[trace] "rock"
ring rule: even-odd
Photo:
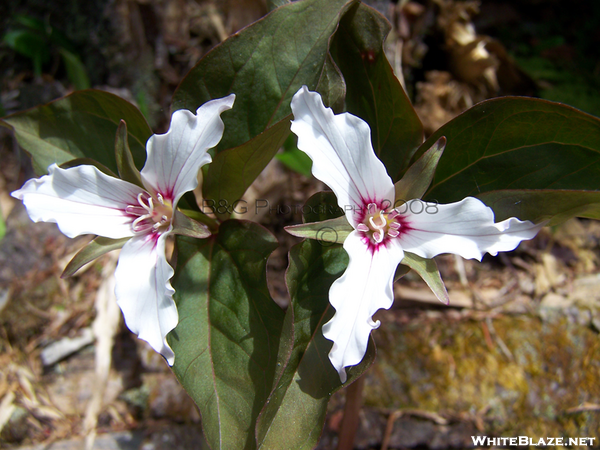
[[[438,413],[451,412],[452,416],[467,417],[482,424],[482,433],[488,435],[517,436],[535,430],[538,435],[593,435],[600,427],[600,416],[586,412],[566,413],[584,402],[600,403],[600,387],[597,382],[600,375],[600,342],[593,328],[596,314],[573,306],[565,310],[544,308],[543,320],[536,314],[477,319],[473,315],[460,317],[442,314],[437,318],[430,318],[424,314],[407,321],[392,317],[401,311],[387,311],[379,316],[382,326],[374,334],[378,349],[378,359],[366,376],[365,405],[392,410],[414,408]],[[426,445],[421,436],[434,425],[414,422],[401,446]],[[427,439],[428,448],[435,448],[435,440]],[[462,442],[462,434],[457,431],[457,442]]]
[[[13,411],[8,422],[5,425],[1,432],[0,437],[7,442],[19,442],[26,438],[28,433],[28,425],[27,420],[29,416],[29,412],[25,409],[19,406],[16,406]]]

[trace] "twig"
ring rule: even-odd
[[[364,376],[360,376],[356,381],[346,388],[346,402],[339,436],[339,440],[337,450],[352,450],[354,447],[355,436],[359,425],[359,412],[362,405],[362,396],[364,384]]]
[[[575,407],[570,408],[565,411],[566,414],[575,414],[585,412],[593,412],[600,411],[600,405],[587,402],[584,402],[582,405]]]
[[[88,403],[84,421],[85,445],[85,450],[92,450],[95,438],[97,421],[102,405],[111,365],[111,354],[115,337],[118,331],[120,316],[120,312],[114,294],[114,273],[118,255],[114,252],[108,256],[102,273],[103,280],[98,290],[95,304],[97,314],[92,327],[96,337],[95,362],[95,389],[92,397]]]

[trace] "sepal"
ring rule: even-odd
[[[76,158],[65,162],[59,165],[60,169],[67,169],[75,167],[88,165],[89,166],[93,166],[105,174],[113,177],[118,178],[116,174],[110,169],[104,165],[94,159],[90,158],[82,157],[84,158]]]
[[[406,201],[422,198],[432,182],[435,172],[438,163],[446,145],[446,138],[442,136],[414,163],[408,169],[404,175],[395,185],[395,196],[396,206],[399,206],[397,201]]]
[[[415,271],[426,283],[441,302],[447,305],[449,304],[450,299],[444,283],[439,272],[436,262],[432,259],[426,259],[412,253],[405,252],[401,264],[409,267]]]
[[[121,119],[116,133],[115,144],[115,153],[117,166],[119,175],[122,179],[134,184],[145,189],[141,177],[140,172],[135,165],[128,141],[127,123]]]
[[[337,218],[321,221],[289,226],[284,229],[291,235],[303,238],[314,239],[322,243],[342,244],[348,236],[354,229],[348,222],[346,216],[342,216]]]
[[[208,226],[202,223],[195,221],[176,209],[173,216],[173,228],[172,232],[175,234],[201,239],[209,237],[211,233]]]
[[[61,275],[61,278],[69,277],[73,275],[82,267],[86,264],[110,251],[122,248],[125,243],[130,239],[129,237],[118,239],[111,239],[99,236],[98,236],[81,249],[71,260],[67,265]]]

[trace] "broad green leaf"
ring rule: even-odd
[[[292,235],[303,238],[314,239],[323,245],[334,244],[342,244],[346,238],[354,229],[348,222],[345,215],[337,218],[321,221],[289,226],[285,227],[285,230]]]
[[[121,120],[117,129],[115,141],[115,157],[119,175],[120,178],[145,189],[142,181],[140,172],[135,165],[131,151],[129,146],[128,137],[127,125],[125,121]]]
[[[425,197],[443,203],[458,201],[468,196],[476,196],[492,206],[498,220],[511,216],[537,221],[543,218],[559,221],[575,215],[597,218],[600,214],[598,198],[600,183],[600,119],[564,105],[531,98],[500,98],[480,103],[440,128],[424,143],[419,152],[423,152],[442,136],[447,137],[447,144],[437,168],[433,182]]]
[[[61,275],[61,278],[69,277],[75,274],[81,267],[99,257],[110,251],[122,248],[123,246],[130,238],[115,239],[111,239],[99,236],[90,242],[79,251],[71,260],[67,265]]]
[[[65,65],[67,73],[67,77],[77,90],[89,89],[91,86],[89,78],[85,67],[77,55],[63,48],[62,47],[59,51]]]
[[[425,193],[430,185],[434,175],[436,167],[443,152],[446,142],[446,138],[442,137],[414,163],[410,166],[404,175],[395,185],[395,205],[400,201],[408,201],[414,199],[420,199]]]
[[[345,271],[349,257],[340,245],[325,245],[313,240],[306,240],[291,249],[286,279],[291,299],[282,336],[282,344],[292,345],[291,351],[280,350],[280,364],[285,367],[272,394],[261,415],[257,427],[258,448],[265,449],[287,448],[297,450],[315,448],[323,427],[328,402],[331,394],[341,387],[339,376],[327,357],[333,343],[323,337],[321,327],[332,317],[334,310],[329,306],[328,295],[330,285]],[[320,194],[311,197],[305,206],[309,206],[305,219],[312,221],[322,218],[332,218],[338,213],[328,208],[318,208],[319,205],[332,206],[332,196]],[[375,347],[371,339],[367,352],[362,362],[348,370],[348,384],[357,379],[373,363],[375,356]]]
[[[117,169],[114,153],[115,135],[118,125],[123,118],[128,124],[129,143],[136,166],[141,167],[145,160],[145,144],[152,132],[144,118],[136,107],[118,96],[100,90],[86,90],[76,92],[45,105],[11,115],[0,120],[0,124],[8,125],[12,129],[20,146],[31,155],[36,173],[40,175],[47,172],[47,167],[53,163],[60,164],[73,159],[87,157],[97,161],[116,173]]]
[[[203,193],[205,201],[215,205],[214,212],[221,219],[226,219],[232,214],[233,207],[283,144],[290,132],[290,116],[283,119],[251,140],[238,147],[228,149],[216,154],[208,168],[203,185]],[[219,209],[218,205],[230,206],[230,208]]]
[[[185,389],[200,409],[204,434],[212,449],[234,450],[255,448],[255,422],[273,387],[279,344],[284,313],[271,299],[266,282],[266,263],[268,255],[278,246],[275,238],[263,228],[255,223],[230,220],[222,223],[218,233],[206,239],[176,238],[177,264],[173,282],[180,323],[169,335],[169,342],[175,353],[174,372]]]
[[[556,225],[573,217],[582,217],[600,220],[600,191],[578,191],[543,189],[545,190],[503,190],[486,192],[476,196],[495,211],[495,220],[500,221],[512,217],[518,217],[538,223],[548,220],[548,225]]]
[[[434,259],[426,259],[414,254],[405,252],[404,257],[401,264],[409,267],[415,271],[426,283],[441,302],[447,305],[449,304],[449,296]]]
[[[306,202],[302,210],[303,216],[303,220],[305,223],[318,222],[337,218],[344,215],[344,211],[338,206],[336,197],[334,193],[330,191],[321,191],[311,196]]]
[[[269,11],[271,11],[281,6],[283,6],[289,3],[291,1],[289,0],[267,0],[267,6]]]
[[[289,168],[308,177],[312,177],[312,161],[308,155],[297,148],[297,138],[295,134],[290,134],[283,144],[283,152],[278,153],[274,156],[281,162]]]
[[[336,29],[341,16],[354,0],[303,0],[286,4],[274,10],[266,16],[228,39],[208,53],[188,74],[174,94],[172,110],[187,109],[194,111],[202,104],[213,98],[223,97],[232,92],[237,95],[236,103],[232,110],[223,116],[226,131],[217,148],[217,152],[239,146],[258,135],[291,113],[290,102],[292,97],[303,84],[313,90],[317,87],[324,71],[328,55],[330,37]]]
[[[312,174],[311,170],[312,166],[312,160],[305,153],[297,149],[293,149],[287,150],[281,153],[276,154],[275,157],[287,167],[309,178]]]
[[[374,150],[385,165],[394,182],[398,180],[403,172],[407,168],[413,154],[423,141],[423,127],[418,117],[392,69],[383,50],[383,43],[391,27],[384,17],[373,9],[363,4],[358,4],[351,7],[340,22],[340,26],[334,37],[332,44],[332,53],[335,61],[341,70],[346,83],[346,106],[348,111],[368,122],[371,128]]]

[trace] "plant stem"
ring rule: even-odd
[[[337,450],[352,450],[354,447],[355,436],[359,425],[359,412],[362,405],[363,398],[364,376],[360,376],[356,381],[346,388],[346,401],[338,442]]]

